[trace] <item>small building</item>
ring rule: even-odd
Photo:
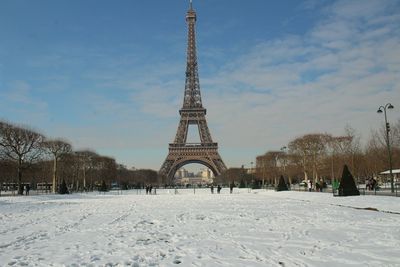
[[[400,169],[392,169],[392,173],[394,178],[394,182],[396,183],[400,183]],[[381,172],[380,175],[384,176],[385,178],[390,179],[390,170],[386,170],[386,171]]]

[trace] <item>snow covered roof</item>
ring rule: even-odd
[[[392,173],[395,174],[399,174],[400,173],[400,169],[392,169]],[[388,171],[384,171],[379,174],[390,174],[390,170],[386,170]]]

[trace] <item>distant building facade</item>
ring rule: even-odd
[[[203,185],[209,184],[213,182],[214,175],[212,171],[208,168],[202,169],[196,174],[193,173],[188,171],[184,168],[181,168],[176,172],[175,177],[176,183],[182,185],[192,184]]]

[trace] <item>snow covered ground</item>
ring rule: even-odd
[[[324,193],[256,191],[240,190],[235,188],[234,194],[228,194],[228,189],[223,189],[221,194],[210,195],[209,190],[180,190],[176,196],[172,190],[157,190],[157,195],[143,195],[134,190],[118,195],[114,193],[100,194],[46,195],[0,198],[0,266],[7,266],[215,266],[400,266],[400,198],[372,196],[344,197],[340,198]]]

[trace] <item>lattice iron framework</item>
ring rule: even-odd
[[[169,153],[160,170],[159,173],[167,178],[167,182],[173,182],[174,176],[177,170],[183,166],[190,163],[199,163],[205,165],[213,171],[214,175],[218,175],[226,169],[226,167],[218,152],[218,144],[212,140],[205,116],[207,111],[202,105],[196,52],[195,29],[195,25],[197,17],[192,5],[192,1],[190,1],[190,6],[186,16],[186,20],[188,28],[187,61],[185,87],[183,105],[179,112],[181,116],[174,142],[169,144]],[[199,131],[200,143],[187,143],[187,138],[189,125],[197,125]]]

